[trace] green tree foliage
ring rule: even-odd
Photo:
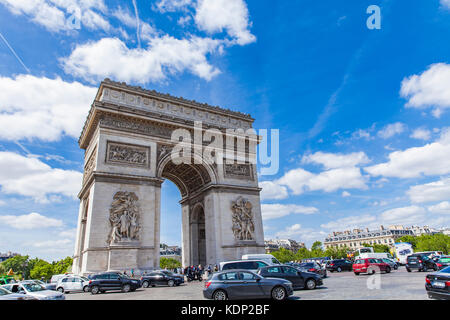
[[[71,257],[67,257],[64,259],[51,263],[51,264],[44,260],[38,258],[30,259],[29,256],[23,256],[19,255],[8,259],[0,264],[0,274],[6,273],[11,269],[13,270],[16,279],[31,279],[41,279],[42,276],[47,280],[51,278],[52,275],[57,274],[63,274],[67,272],[70,272],[73,260]]]
[[[173,258],[160,257],[160,268],[163,269],[172,269],[176,268],[181,267],[181,263],[177,260]]]
[[[43,278],[46,280],[50,280],[50,279],[54,273],[54,265],[51,264],[43,260],[38,260],[40,261],[35,262],[33,268],[30,272],[30,278],[33,279],[39,279]]]
[[[59,261],[55,262],[52,263],[54,272],[54,274],[62,274],[70,272],[73,263],[73,259],[71,257],[67,257]]]
[[[291,251],[284,248],[281,248],[277,251],[272,252],[272,255],[282,263],[290,262],[295,260],[295,254]]]
[[[25,256],[17,255],[2,262],[3,267],[5,268],[7,273],[10,269],[12,269],[15,275],[25,276],[23,277],[28,278],[30,272],[29,261],[29,255]]]
[[[390,247],[388,245],[378,244],[373,244],[363,243],[363,246],[366,247],[371,247],[373,248],[375,253],[389,253],[390,251]]]
[[[347,258],[347,254],[352,250],[346,247],[340,248],[330,248],[324,251],[322,247],[322,243],[319,241],[315,241],[310,250],[306,248],[300,248],[295,254],[291,251],[284,248],[280,248],[280,249],[270,253],[274,256],[282,263],[293,261],[300,261],[305,259],[323,257],[331,257],[335,259]]]
[[[399,242],[406,242],[411,243],[415,252],[428,251],[441,251],[445,254],[449,254],[450,250],[450,236],[439,233],[440,234],[428,235],[423,235],[416,237],[410,236],[406,236],[402,237],[397,240]]]

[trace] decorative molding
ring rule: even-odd
[[[84,185],[92,174],[96,165],[96,159],[97,151],[97,147],[95,147],[89,158],[86,163],[84,167],[83,180],[83,185]]]
[[[139,167],[148,167],[150,163],[150,147],[127,144],[117,142],[107,141],[106,156],[105,163],[110,164],[127,165]]]
[[[172,134],[172,128],[161,126],[154,123],[150,123],[146,121],[133,118],[117,116],[108,115],[104,115],[100,118],[99,127],[114,129],[147,135],[160,137],[170,139]]]

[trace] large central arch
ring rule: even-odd
[[[201,155],[205,143],[194,145],[194,152],[173,161],[176,145],[172,137],[173,132],[178,129],[193,133],[194,123],[201,121],[204,126],[201,130],[214,129],[223,132],[228,129],[250,129],[254,120],[248,115],[202,104],[111,81],[106,79],[100,86],[79,140],[80,147],[85,150],[83,185],[79,194],[80,206],[73,269],[73,273],[86,274],[109,270],[133,270],[137,272],[159,268],[161,185],[165,179],[171,180],[179,189],[182,196],[182,266],[202,264],[216,264],[222,261],[239,258],[245,253],[264,253],[264,241],[256,167],[250,162],[229,163],[230,153],[255,155],[256,144],[234,145],[223,154],[224,164],[214,162]]]

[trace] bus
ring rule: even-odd
[[[406,265],[407,261],[407,256],[408,256],[414,253],[413,246],[409,243],[403,242],[399,242],[401,243],[395,243],[394,246],[395,250],[394,251],[397,261],[402,265]]]

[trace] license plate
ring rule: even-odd
[[[362,269],[355,269],[355,271],[360,271]]]
[[[416,264],[416,262],[410,262],[410,264]]]
[[[434,281],[433,283],[432,281],[432,286],[436,288],[445,288],[445,284],[444,282]]]

